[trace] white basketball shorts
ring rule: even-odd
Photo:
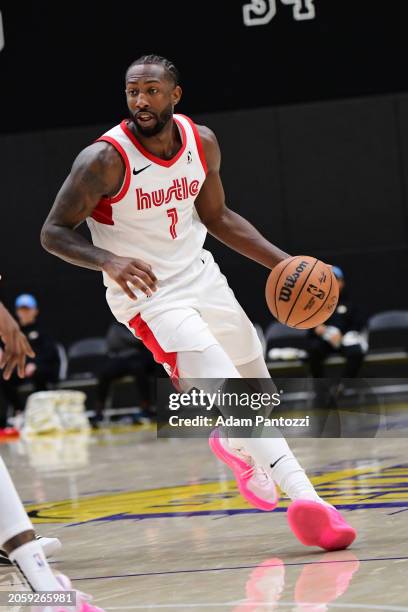
[[[128,326],[153,354],[156,361],[164,365],[170,375],[176,368],[177,353],[184,351],[202,351],[215,344],[219,343],[235,365],[249,363],[263,354],[262,347],[255,328],[238,302],[210,252],[203,249],[198,259],[187,269],[175,277],[159,284],[156,292],[149,299],[141,291],[137,292],[138,299],[136,302],[129,299],[120,288],[108,288],[107,293],[108,304],[117,319]]]

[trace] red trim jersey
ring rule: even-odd
[[[144,148],[129,129],[126,120],[105,133],[99,140],[109,142],[122,156],[126,170],[122,187],[116,196],[102,199],[87,222],[91,232],[93,244],[117,255],[141,259],[151,266],[160,283],[168,282],[190,266],[201,252],[206,236],[206,229],[199,219],[194,203],[206,177],[207,168],[202,146],[196,126],[189,118],[182,115],[174,115],[175,122],[180,132],[182,147],[170,161],[157,158]],[[104,283],[113,293],[121,292],[124,299],[129,300],[124,292],[104,273]]]

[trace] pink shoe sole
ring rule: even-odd
[[[265,511],[271,511],[278,505],[279,498],[275,488],[275,497],[272,502],[264,500],[251,491],[248,487],[248,482],[251,477],[251,466],[243,460],[228,451],[223,445],[221,441],[221,437],[218,430],[213,430],[210,435],[209,441],[209,445],[213,453],[233,471],[237,484],[239,490],[241,494],[250,504],[258,509]]]
[[[355,540],[357,533],[345,520],[337,510],[324,505],[318,502],[306,500],[295,500],[289,507],[287,513],[287,518],[291,529],[300,542],[307,546],[318,546],[329,551],[345,549]]]

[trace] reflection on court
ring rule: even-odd
[[[360,533],[351,550],[334,553],[303,547],[290,532],[284,515],[288,500],[282,500],[277,511],[266,513],[250,508],[238,494],[228,470],[212,456],[205,440],[156,440],[154,430],[123,428],[94,435],[69,435],[3,445],[2,451],[36,527],[40,532],[60,537],[64,545],[54,565],[71,576],[76,588],[93,593],[97,604],[108,610],[190,609],[262,612],[275,609],[310,610],[408,610],[404,581],[408,567],[408,469],[404,440],[296,440],[292,445],[323,497],[344,509],[348,520]],[[0,588],[4,589],[11,580],[10,568],[0,569]]]

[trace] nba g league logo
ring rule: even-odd
[[[275,16],[277,12],[277,0],[253,0],[243,6],[243,21],[246,26],[264,25],[269,23]],[[280,0],[283,5],[292,5],[293,18],[297,21],[302,21],[314,19],[316,15],[314,0]]]

